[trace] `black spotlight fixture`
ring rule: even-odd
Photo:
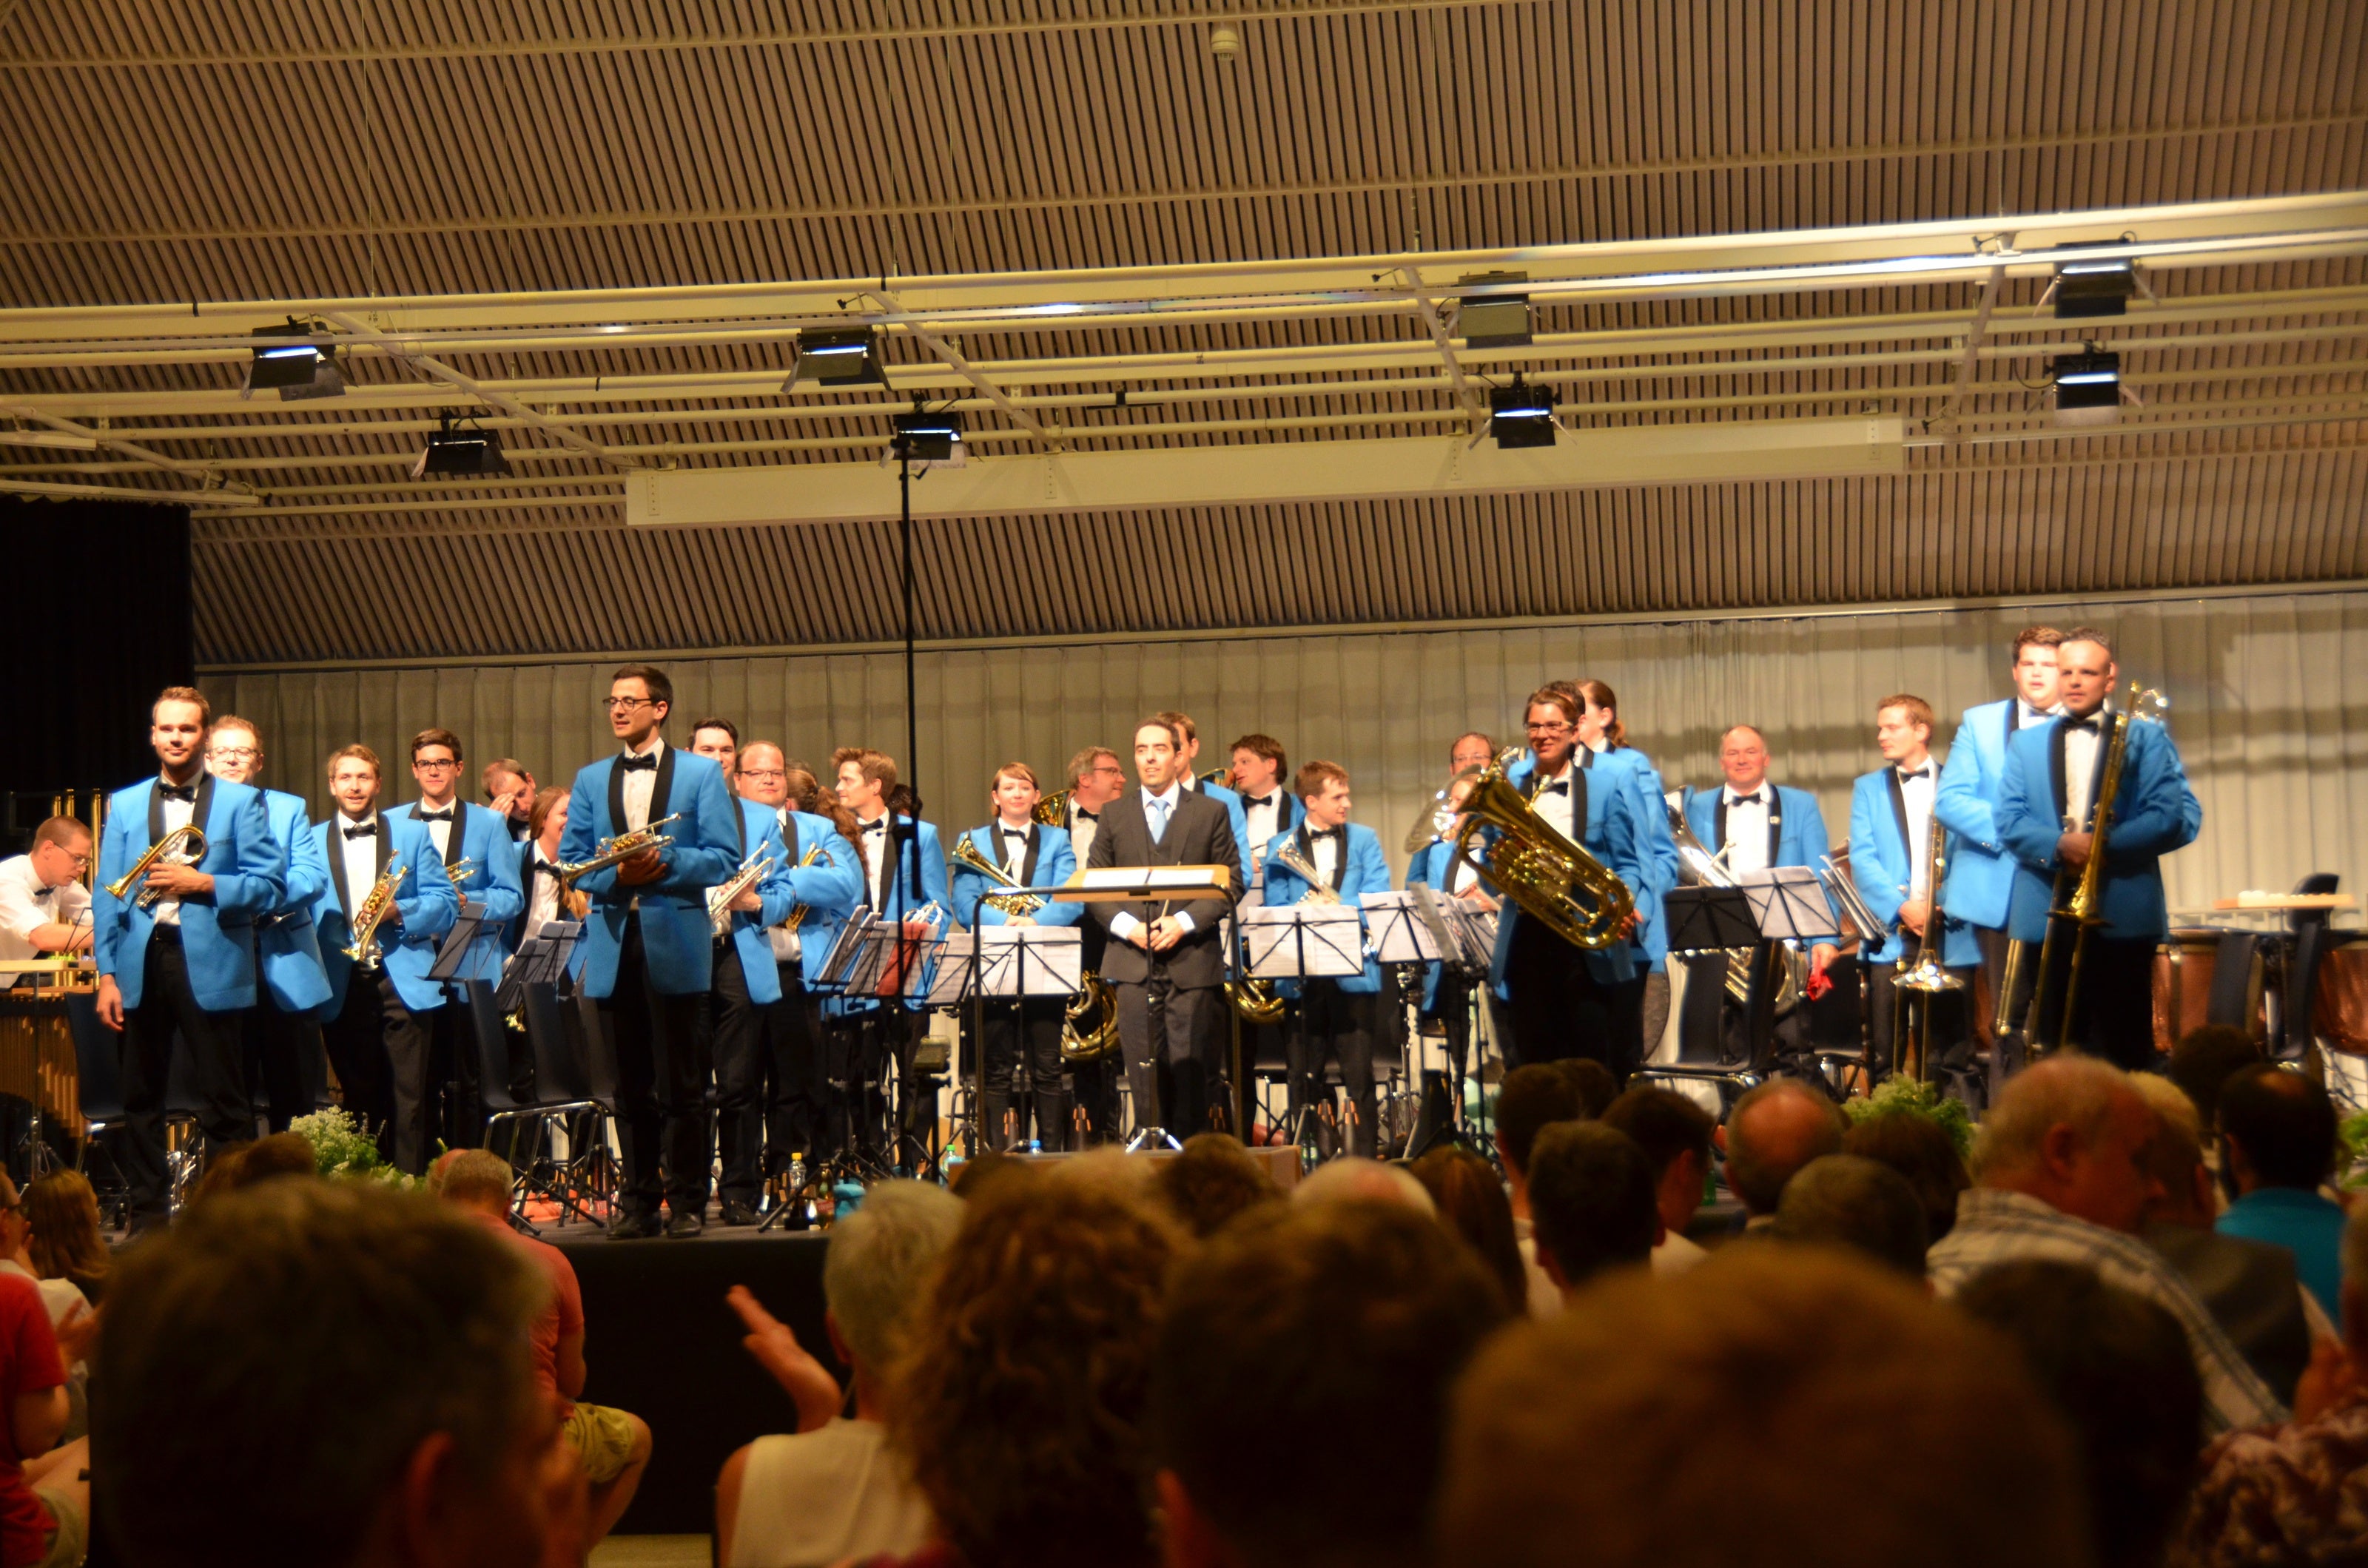
[[[2104,257],[2058,263],[2052,288],[2054,313],[2058,320],[2121,316],[2125,314],[2127,301],[2140,290],[2133,261],[2127,257]],[[2078,248],[2098,249],[2091,244]]]
[[[931,468],[960,468],[966,462],[962,417],[950,409],[934,412],[927,411],[920,397],[916,396],[913,412],[894,417],[894,432],[888,455],[889,460],[906,460],[915,471]]]
[[[868,327],[840,329],[809,329],[798,333],[791,372],[780,390],[788,393],[803,381],[828,388],[864,385],[886,385],[875,331]]]
[[[2092,347],[2080,353],[2055,357],[2051,363],[2051,379],[2056,394],[2055,418],[2063,424],[2109,423],[2117,417],[2122,393],[2119,355],[2097,350]]]
[[[241,396],[250,396],[257,391],[276,390],[283,402],[344,395],[347,388],[344,369],[334,345],[324,346],[314,340],[328,335],[323,326],[289,318],[286,325],[257,328],[253,335],[256,340]]]
[[[1490,395],[1491,415],[1488,431],[1500,449],[1550,447],[1555,443],[1556,428],[1554,417],[1557,395],[1549,388],[1531,387],[1517,373],[1511,386],[1493,389]]]
[[[1532,342],[1532,312],[1528,293],[1493,292],[1459,296],[1457,324],[1467,348],[1478,349],[1525,347]],[[1469,275],[1459,280],[1463,287],[1527,282],[1525,271],[1494,271]]]
[[[448,413],[440,416],[439,428],[429,436],[426,447],[411,471],[413,479],[433,476],[449,477],[507,476],[510,472],[496,432],[478,426],[473,416],[464,418]]]

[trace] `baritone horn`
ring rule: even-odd
[[[195,864],[206,853],[207,842],[203,832],[193,823],[172,829],[152,844],[122,876],[105,886],[108,896],[120,900],[163,859],[182,864]],[[142,908],[152,906],[162,895],[160,891],[142,887],[135,902]]]
[[[1025,891],[1019,882],[1001,867],[989,860],[977,848],[967,833],[958,837],[948,858],[954,863],[978,872],[1007,890],[1020,890],[983,895],[980,903],[996,909],[1008,916],[1031,917],[1044,906],[1044,898]]]
[[[1453,841],[1452,860],[1473,866],[1524,912],[1572,945],[1595,951],[1622,940],[1634,908],[1631,891],[1617,875],[1542,818],[1530,801],[1506,780],[1505,771],[1519,753],[1509,748],[1478,774],[1461,806],[1462,824]],[[1485,833],[1490,835],[1475,857],[1472,842]]]

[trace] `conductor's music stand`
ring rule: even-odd
[[[1341,903],[1304,903],[1242,909],[1250,976],[1273,981],[1361,976],[1364,970],[1364,930],[1360,908]],[[1302,1106],[1291,1133],[1303,1149],[1303,1163],[1313,1165],[1308,1123],[1315,1109],[1312,1102]],[[1309,1072],[1304,1005],[1294,1017],[1295,1072],[1303,1076]]]

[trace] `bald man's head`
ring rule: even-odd
[[[1775,1214],[1784,1187],[1794,1174],[1816,1159],[1840,1152],[1846,1124],[1837,1106],[1820,1091],[1794,1080],[1780,1079],[1756,1088],[1739,1099],[1724,1130],[1728,1184],[1752,1217]]]

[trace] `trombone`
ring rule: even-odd
[[[1924,881],[1928,912],[1917,958],[1912,965],[1901,960],[1893,983],[1895,1012],[1893,1071],[1907,1071],[1919,1083],[1929,1083],[1933,1008],[1940,994],[1965,989],[1965,981],[1948,972],[1941,959],[1944,929],[1940,891],[1945,869],[1945,827],[1936,811],[1930,816],[1927,837]]]

